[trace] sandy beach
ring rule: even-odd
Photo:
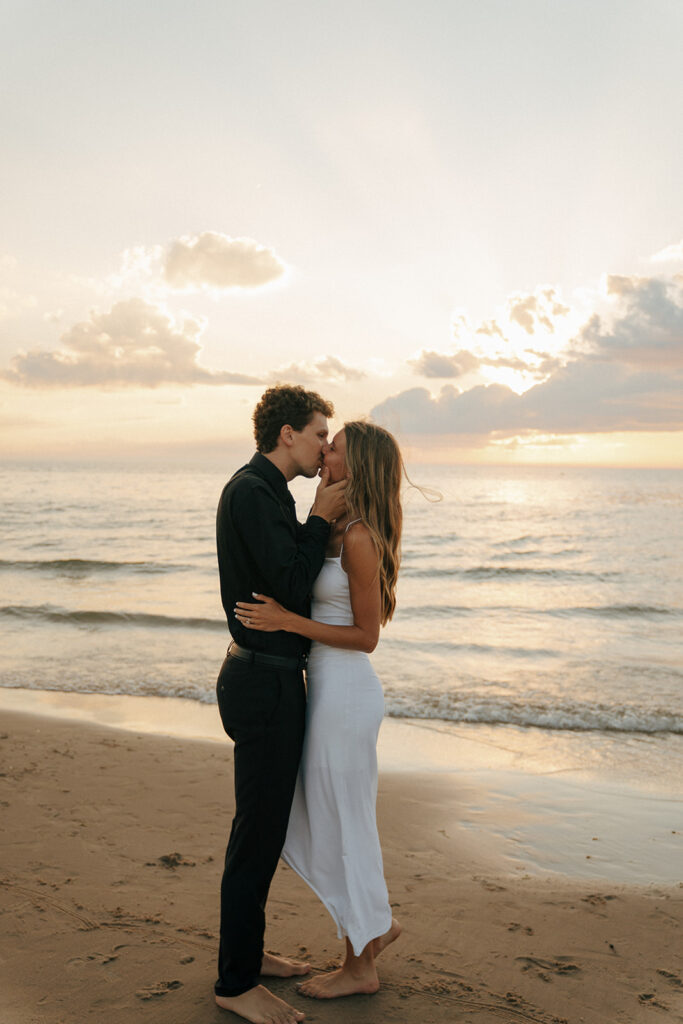
[[[293,981],[274,981],[271,987],[317,1022],[516,1022],[608,1024],[683,1019],[683,887],[675,881],[683,853],[682,799],[629,788],[593,789],[582,775],[552,768],[549,750],[531,749],[528,736],[477,731],[440,741],[436,733],[394,720],[383,727],[378,815],[390,895],[405,935],[378,963],[382,987],[378,994],[319,1004],[298,996]],[[86,1020],[191,1024],[238,1020],[212,1005],[221,864],[232,811],[231,744],[218,733],[198,739],[216,712],[209,706],[185,721],[185,735],[158,735],[150,725],[150,708],[127,697],[128,718],[108,705],[119,726],[100,724],[107,716],[84,697],[62,701],[61,716],[55,712],[57,698],[6,690],[0,717],[2,855],[0,905],[2,917],[0,1009],[7,1024],[73,1024]],[[297,875],[281,864],[269,900],[268,950],[307,958],[316,972],[333,966],[342,951],[328,915]],[[452,771],[454,744],[458,743],[459,771]]]

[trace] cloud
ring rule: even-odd
[[[451,385],[444,385],[439,396],[434,399],[426,388],[413,388],[392,397],[372,409],[371,416],[378,422],[397,432],[412,434],[477,434],[505,428],[510,418],[510,409],[517,396],[508,388],[501,385],[494,384],[486,386],[479,385],[463,393]]]
[[[213,231],[207,231],[198,235],[180,237],[170,242],[163,256],[163,275],[166,282],[175,289],[234,288],[258,288],[279,278],[285,272],[285,267],[273,250],[262,245],[249,238],[235,238]]]
[[[564,433],[683,429],[683,286],[676,280],[612,276],[606,279],[613,306],[610,318],[594,314],[573,340],[562,361],[547,353],[534,353],[549,376],[520,395],[502,384],[479,385],[463,392],[448,384],[435,398],[425,388],[413,388],[387,399],[372,410],[372,416],[392,429],[415,434],[470,434],[493,433],[512,434],[530,430]]]
[[[153,388],[164,385],[225,384],[260,384],[263,380],[236,373],[210,371],[196,363],[200,348],[199,339],[205,323],[197,318],[187,317],[180,324],[165,310],[140,298],[117,302],[107,313],[92,313],[89,319],[76,324],[61,336],[62,348],[58,350],[21,352],[13,358],[10,369],[0,373],[0,377],[12,383],[29,387],[140,387]]]
[[[651,262],[676,262],[683,261],[683,239],[679,242],[668,246],[650,257]]]
[[[530,335],[534,334],[539,324],[552,333],[556,330],[553,318],[569,314],[570,309],[559,301],[555,290],[551,287],[544,287],[529,295],[517,295],[508,300],[508,314],[510,321],[519,325]]]
[[[546,378],[559,369],[565,364],[563,360],[546,352],[533,352],[533,354],[539,361],[535,371],[541,379]]]
[[[503,340],[505,340],[505,335],[495,320],[489,320],[481,323],[481,325],[476,329],[476,333],[492,337],[498,336]]]
[[[415,374],[429,378],[452,379],[459,378],[484,367],[512,369],[521,373],[545,377],[551,370],[560,365],[559,361],[544,353],[526,350],[527,360],[515,355],[493,358],[475,354],[468,350],[462,349],[453,354],[442,353],[424,350],[414,359],[408,361]]]
[[[546,381],[532,388],[520,397],[524,423],[536,429],[545,429],[560,433],[647,430],[683,430],[683,374],[673,375],[655,371],[634,371],[628,367],[606,362],[576,360],[561,369]]]
[[[529,387],[534,381],[545,378],[552,370],[566,361],[558,356],[565,348],[571,335],[585,319],[562,302],[555,287],[543,284],[530,294],[517,293],[509,297],[496,316],[477,323],[469,320],[460,310],[453,317],[452,328],[457,347],[453,353],[424,350],[408,362],[415,374],[427,378],[458,379],[469,373],[478,373],[481,381],[511,384],[519,391]]]
[[[357,368],[345,365],[337,357],[329,355],[313,362],[293,363],[274,372],[270,376],[273,381],[295,380],[301,383],[313,383],[323,381],[336,383],[357,381],[362,379],[367,375]]]
[[[480,364],[480,359],[467,350],[462,349],[451,355],[430,351],[423,350],[417,358],[409,361],[409,365],[413,367],[416,374],[430,378],[455,378],[463,376],[479,368]]]
[[[579,433],[642,430],[683,430],[683,372],[673,378],[668,375],[644,372],[635,374],[612,364],[575,362],[521,395],[502,385],[477,386],[465,392],[459,392],[451,386],[443,386],[439,397],[432,397],[427,389],[414,388],[388,399],[371,410],[372,417],[389,428],[407,434],[447,434],[516,433],[529,430],[562,433]]]
[[[607,293],[617,298],[617,310],[610,323],[596,314],[588,322],[581,332],[578,340],[581,347],[593,353],[594,358],[619,361],[635,367],[683,367],[683,285],[676,280],[630,277],[612,275],[607,278]]]

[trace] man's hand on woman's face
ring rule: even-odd
[[[329,522],[339,519],[346,511],[345,489],[348,481],[344,480],[329,484],[330,472],[327,466],[322,467],[320,482],[317,488],[314,503],[310,514],[319,516]]]

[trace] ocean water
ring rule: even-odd
[[[633,736],[683,734],[683,593],[682,552],[683,471],[663,470],[443,467],[412,465],[411,479],[442,492],[441,502],[429,502],[418,490],[406,489],[403,558],[396,616],[384,632],[372,660],[385,688],[388,716],[566,731],[625,733]],[[0,687],[183,697],[207,703],[215,702],[215,681],[229,638],[219,596],[214,537],[215,507],[225,480],[236,466],[4,465],[0,467]],[[301,519],[311,502],[315,483],[298,479],[293,486]]]

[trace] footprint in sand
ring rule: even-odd
[[[434,981],[428,982],[421,986],[422,991],[425,992],[436,995],[448,995],[451,993],[452,989],[448,982],[440,979],[435,979]]]
[[[525,1012],[526,1009],[529,1013],[533,1013],[533,1006],[522,996],[518,993],[511,991],[507,991],[504,997],[506,1003],[515,1008],[525,1019],[532,1020],[537,1019]],[[569,1024],[566,1020],[554,1017],[553,1024]]]
[[[167,982],[161,982],[136,991],[135,995],[142,1000],[147,1000],[159,997],[165,996],[168,992],[182,987],[182,982],[178,980]]]
[[[659,1009],[668,1010],[669,1008],[666,1004],[659,1002],[655,997],[655,993],[643,993],[638,995],[638,1000],[642,1005],[659,1008]]]
[[[196,862],[186,859],[179,852],[174,852],[169,854],[160,856],[156,862],[147,862],[145,866],[156,866],[160,865],[168,869],[174,869],[180,866],[196,866]]]
[[[475,877],[475,880],[480,881],[483,888],[490,892],[502,892],[507,891],[505,887],[491,881],[477,877]]]
[[[69,967],[88,963],[96,963],[103,966],[115,961],[118,959],[118,955],[115,951],[125,947],[118,945],[108,954],[96,952],[82,956],[78,956],[71,958],[68,962]]]
[[[577,964],[573,963],[566,956],[554,959],[547,959],[532,957],[517,957],[516,960],[522,964],[522,972],[533,971],[539,979],[545,982],[552,982],[552,975],[568,976],[580,974],[581,970]]]
[[[523,926],[519,923],[515,922],[511,922],[508,926],[508,931],[512,932],[523,931],[527,935],[531,936],[534,935],[534,929],[528,926]]]
[[[667,981],[674,987],[679,989],[683,989],[683,980],[677,975],[671,972],[666,971],[662,969],[657,969],[657,973]]]
[[[604,905],[609,901],[617,899],[617,896],[612,894],[596,894],[590,894],[582,898],[582,901],[594,906]]]

